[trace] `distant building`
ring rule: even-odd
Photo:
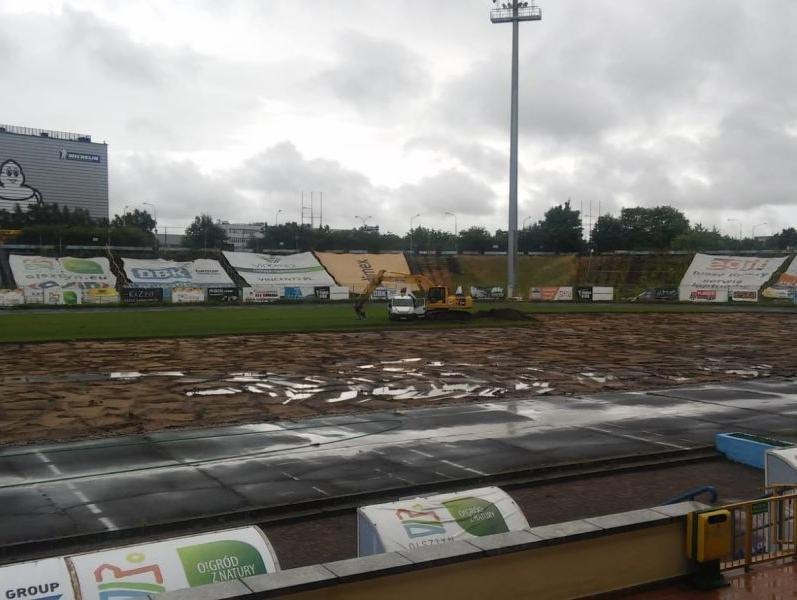
[[[107,144],[92,143],[90,135],[5,125],[0,125],[0,209],[14,210],[17,205],[24,210],[37,203],[54,203],[74,209],[86,209],[93,218],[109,218],[109,208]]]
[[[241,223],[231,223],[223,221],[217,224],[225,231],[227,238],[227,243],[232,244],[235,251],[245,251],[250,250],[249,244],[252,239],[263,239],[263,231],[264,222],[243,224]]]

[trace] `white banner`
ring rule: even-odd
[[[787,268],[780,276],[775,284],[767,288],[763,292],[763,296],[770,298],[780,298],[787,299],[792,297],[797,289],[797,257],[796,255]]]
[[[41,560],[0,567],[0,597],[4,600],[74,600],[75,596],[71,579],[63,558],[51,558]]]
[[[0,289],[0,306],[17,306],[25,303],[24,291],[21,289]]]
[[[19,288],[31,287],[39,288],[60,287],[75,289],[102,288],[114,288],[116,284],[116,278],[111,271],[108,259],[103,257],[81,258],[68,257],[58,258],[18,255],[10,254],[9,261],[13,276]]]
[[[349,300],[349,288],[344,286],[330,286],[330,300]]]
[[[711,289],[701,288],[679,287],[679,300],[693,302],[708,302],[721,303],[728,302],[729,297],[728,290],[724,289]]]
[[[592,302],[599,302],[614,301],[614,288],[612,287],[593,286],[592,291]]]
[[[84,290],[73,288],[49,287],[42,290],[43,296],[42,303],[48,305],[76,305],[81,304]]]
[[[732,288],[742,290],[759,290],[783,264],[787,257],[762,258],[758,257],[723,256],[714,256],[702,254],[696,254],[681,282],[680,287],[707,289],[724,289]]]
[[[551,286],[547,287],[531,287],[529,291],[529,300],[550,301],[573,301],[573,287],[569,286],[557,287],[559,286]]]
[[[483,488],[364,507],[358,509],[358,555],[362,556],[386,552],[409,550],[448,542],[524,529],[529,525],[521,510],[510,496],[498,487]]]
[[[278,300],[282,289],[278,287],[270,286],[252,286],[242,288],[242,301],[250,303],[259,303],[272,302]]]
[[[141,598],[156,594],[275,572],[279,567],[268,540],[256,527],[238,529],[192,536],[68,557],[66,561],[75,574],[82,600],[108,600],[114,598]]]
[[[202,286],[219,287],[235,285],[218,261],[209,259],[199,259],[187,262],[178,262],[161,259],[148,259],[150,260],[123,258],[124,271],[132,286],[137,287],[149,287],[178,286],[193,287]]]
[[[311,252],[300,253],[286,256],[239,252],[225,252],[223,254],[230,264],[251,286],[262,285],[272,285],[282,287],[330,286],[335,284],[334,280]]]
[[[85,304],[116,304],[120,303],[120,298],[119,293],[116,289],[110,288],[95,288],[93,289],[84,290],[82,294],[82,302]]]
[[[23,292],[25,304],[44,304],[44,292],[42,289],[30,287],[25,287],[27,288],[23,288]]]
[[[187,287],[174,287],[171,292],[171,299],[173,303],[200,303],[205,301],[205,291],[203,288]]]

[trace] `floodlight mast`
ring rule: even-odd
[[[492,0],[495,7],[491,10],[490,17],[492,23],[512,23],[513,28],[512,41],[511,111],[510,136],[510,179],[509,202],[508,243],[507,252],[507,297],[514,297],[516,292],[518,220],[518,104],[519,22],[524,21],[538,21],[542,19],[541,9],[532,2],[504,1]]]

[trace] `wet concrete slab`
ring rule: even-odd
[[[611,393],[573,397],[535,397],[523,400],[327,417],[307,420],[177,431],[71,443],[0,448],[0,546],[188,520],[238,511],[261,510],[362,493],[398,493],[403,488],[559,465],[712,446],[715,433],[746,430],[797,441],[797,379],[763,380],[673,388],[651,392]]]

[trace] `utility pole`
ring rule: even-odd
[[[497,0],[493,0],[494,7],[490,12],[491,23],[512,23],[512,62],[510,140],[510,173],[508,238],[507,259],[507,297],[515,297],[516,287],[518,216],[518,125],[519,99],[518,87],[519,55],[519,22],[524,21],[538,21],[542,19],[541,9],[532,3],[513,0],[499,4]]]

